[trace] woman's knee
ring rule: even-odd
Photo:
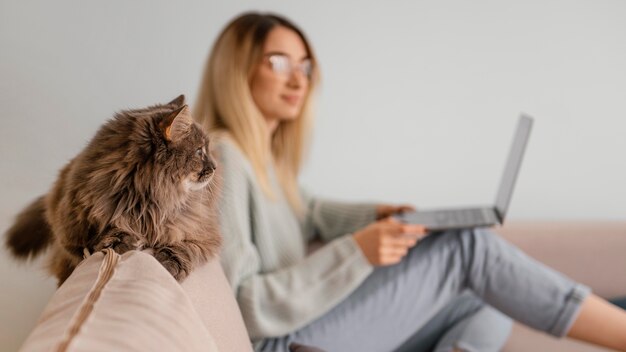
[[[477,352],[500,351],[508,339],[512,328],[513,323],[511,319],[488,305],[484,306],[472,314],[457,322],[440,341],[435,351],[450,351],[457,350],[467,352]]]
[[[459,231],[458,237],[465,247],[469,247],[473,251],[488,250],[492,252],[498,252],[497,248],[501,248],[505,240],[489,228],[475,228],[471,229],[466,229]]]
[[[432,233],[423,240],[423,245],[430,247],[438,247],[449,250],[462,249],[466,251],[475,251],[476,247],[485,246],[491,246],[491,243],[498,241],[498,236],[488,229],[477,228],[473,229],[458,229]]]

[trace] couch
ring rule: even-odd
[[[44,310],[36,326],[22,346],[23,351],[252,351],[249,339],[232,291],[223,273],[218,260],[214,260],[195,270],[182,284],[178,284],[158,262],[148,253],[132,251],[120,256],[110,250],[89,255],[53,296]],[[606,297],[626,296],[626,222],[518,222],[496,229],[498,233],[537,259],[579,281],[591,286],[597,294]],[[566,339],[559,340],[516,324],[512,334],[505,347],[504,352],[545,351],[599,352],[607,350]]]

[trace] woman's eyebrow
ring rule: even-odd
[[[264,56],[279,55],[285,56],[291,58],[291,54],[290,56],[288,53],[280,51],[270,51],[266,53],[264,53]],[[309,54],[305,54],[299,61],[303,61],[311,58]]]

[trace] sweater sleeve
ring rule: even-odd
[[[250,336],[254,340],[285,335],[302,327],[318,318],[333,308],[358,287],[373,270],[350,235],[333,241],[295,265],[267,273],[257,273],[243,277],[238,285],[237,299]]]
[[[351,203],[322,199],[312,196],[305,191],[301,189],[301,196],[305,205],[305,212],[303,230],[309,240],[318,234],[325,243],[347,233],[352,233],[368,225],[376,220],[376,204],[372,203]]]
[[[226,152],[220,154],[223,177],[223,193],[221,198],[220,217],[224,243],[221,255],[221,263],[227,278],[233,288],[249,334],[253,342],[263,338],[281,336],[303,327],[330,310],[357,288],[373,269],[358,247],[352,236],[344,236],[336,239],[315,252],[290,266],[267,272],[262,271],[262,258],[254,241],[255,235],[251,212],[250,181],[238,155]]]

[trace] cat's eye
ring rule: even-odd
[[[197,157],[198,156],[202,156],[203,155],[203,151],[202,148],[198,148],[195,153]]]

